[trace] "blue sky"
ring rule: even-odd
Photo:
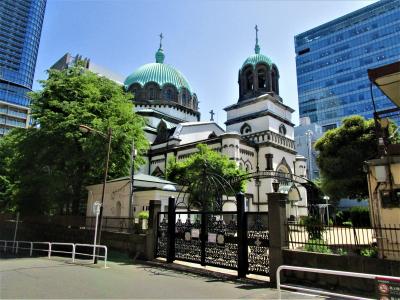
[[[254,25],[258,24],[261,53],[268,55],[280,70],[280,94],[286,104],[294,108],[293,121],[298,124],[298,107],[294,43],[295,35],[369,4],[375,1],[247,1],[191,1],[165,1],[114,0],[102,1],[88,0],[84,1],[74,0],[48,0],[44,22],[35,75],[35,81],[46,78],[46,70],[65,53],[80,54],[91,59],[95,64],[103,66],[126,77],[141,65],[155,61],[154,55],[158,47],[160,31],[164,34],[163,46],[166,57],[165,62],[175,67],[184,74],[200,100],[201,120],[209,120],[210,116],[208,112],[212,109],[216,112],[217,121],[221,126],[226,120],[226,114],[223,108],[238,101],[238,86],[237,81],[238,71],[245,59],[254,52],[255,36]],[[34,89],[39,89],[41,85],[34,83]]]

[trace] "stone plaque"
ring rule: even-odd
[[[213,233],[209,233],[208,236],[208,242],[211,243],[216,243],[217,234]]]
[[[186,241],[190,241],[191,239],[191,232],[187,231],[188,232],[185,232],[184,238]]]
[[[217,234],[216,236],[216,240],[218,245],[224,245],[224,234]]]
[[[191,229],[191,234],[192,238],[199,238],[200,234],[200,230],[198,229]]]

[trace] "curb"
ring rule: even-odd
[[[210,277],[222,280],[231,281],[249,284],[262,286],[266,288],[270,288],[270,282],[251,278],[238,278],[237,276],[211,270],[207,270],[189,266],[187,266],[175,263],[168,263],[156,260],[152,260],[150,261],[140,261],[143,264],[155,267],[181,272],[190,273],[198,275],[205,277]],[[140,262],[138,260],[135,262]]]

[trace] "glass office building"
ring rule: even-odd
[[[373,68],[400,60],[400,0],[382,0],[310,30],[295,36],[296,62],[300,117],[309,117],[311,122],[315,122],[322,126],[324,130],[337,127],[343,117],[356,114],[369,118],[373,117],[373,107],[367,70]],[[395,106],[376,88],[373,88],[374,97],[377,111]],[[398,124],[400,120],[396,120]]]
[[[29,100],[27,96],[27,92],[31,91],[34,75],[35,67],[46,3],[46,0],[0,0],[0,136],[4,135],[11,129],[17,127],[26,127],[29,123]]]

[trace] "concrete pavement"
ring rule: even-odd
[[[278,299],[279,295],[276,290],[253,284],[235,281],[230,281],[196,275],[190,273],[164,269],[157,266],[151,266],[144,264],[133,264],[110,262],[108,270],[101,268],[102,264],[96,266],[90,265],[80,265],[69,263],[64,259],[60,258],[49,259],[45,258],[5,258],[0,260],[0,299],[33,298],[47,299],[54,298],[72,299],[81,298],[90,299],[131,298],[186,299]],[[282,291],[281,299],[317,299],[316,297]]]

